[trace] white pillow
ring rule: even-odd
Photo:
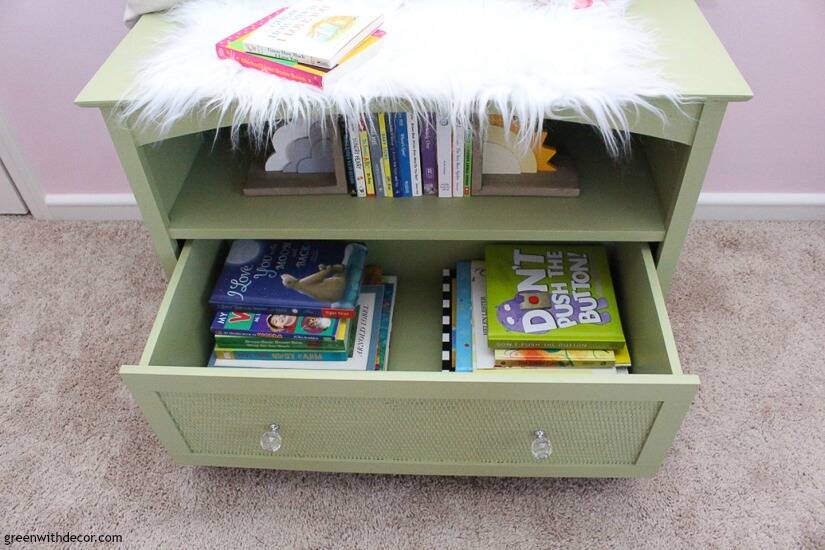
[[[131,28],[143,14],[167,9],[175,5],[180,3],[185,0],[127,0],[127,3],[124,15],[124,21],[127,26]]]

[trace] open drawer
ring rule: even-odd
[[[121,373],[156,434],[176,460],[188,464],[350,472],[517,476],[650,476],[659,468],[698,387],[698,377],[682,374],[651,253],[646,243],[609,244],[611,267],[634,367],[631,375],[461,374],[440,372],[440,270],[460,259],[483,257],[483,243],[462,241],[369,241],[369,261],[400,277],[387,372],[355,372],[206,368],[213,341],[208,330],[211,313],[207,300],[229,244],[223,241],[195,240],[185,244],[139,365],[122,367]],[[261,448],[260,437],[273,424],[278,424],[283,446],[274,453]],[[538,429],[543,431],[553,450],[548,458],[538,461],[530,450]]]

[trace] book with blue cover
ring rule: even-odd
[[[407,112],[397,112],[393,113],[395,120],[394,129],[396,133],[396,146],[399,170],[399,187],[404,197],[413,197],[413,191],[411,161],[411,153],[409,145],[409,133]]]
[[[400,174],[400,168],[398,150],[398,138],[395,113],[387,112],[384,115],[386,122],[386,129],[388,144],[388,153],[390,161],[393,197],[404,197]]]
[[[472,319],[472,296],[471,265],[469,261],[459,261],[456,266],[456,287],[457,291],[456,300],[456,325],[455,340],[456,357],[455,372],[473,372]]]
[[[334,318],[354,318],[367,252],[366,245],[336,241],[264,240],[235,240],[232,245],[209,302],[217,308],[238,311],[253,311]]]

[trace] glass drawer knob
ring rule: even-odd
[[[280,432],[280,428],[278,424],[271,424],[268,430],[263,432],[260,438],[260,445],[263,450],[274,453],[280,450],[282,443],[282,437]]]
[[[534,433],[535,437],[532,442],[530,451],[536,460],[545,460],[549,458],[553,451],[550,441],[546,437],[544,430],[536,430]]]

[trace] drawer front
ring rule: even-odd
[[[174,419],[188,448],[195,454],[242,456],[341,461],[382,461],[418,463],[523,465],[536,463],[530,448],[537,430],[543,430],[553,450],[546,464],[585,465],[631,465],[636,462],[662,403],[653,401],[470,400],[462,399],[375,399],[296,396],[252,396],[161,392],[159,397]],[[273,423],[279,424],[283,445],[276,454],[263,450],[259,443],[261,434]]]

